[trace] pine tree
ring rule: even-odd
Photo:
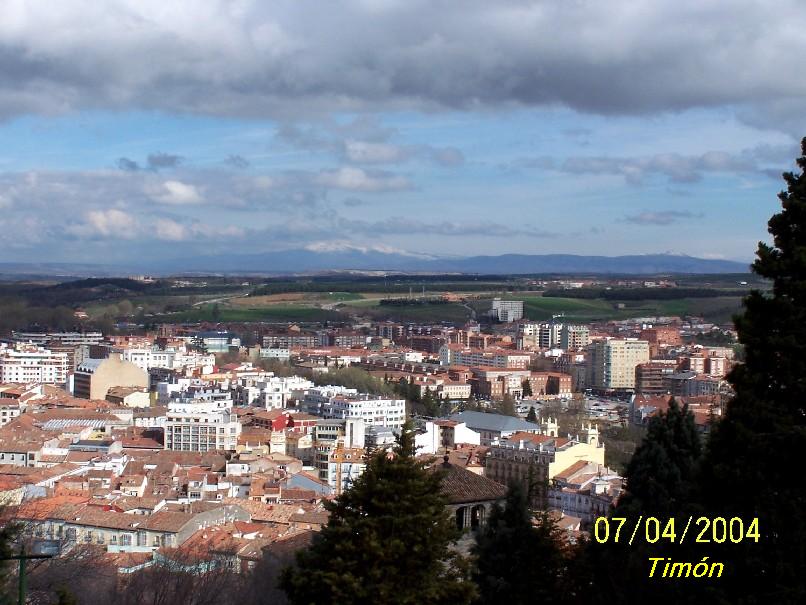
[[[674,398],[670,400],[668,411],[660,413],[650,420],[646,437],[633,455],[626,472],[626,492],[620,500],[618,516],[641,515],[675,515],[691,498],[691,489],[695,471],[701,456],[701,442],[693,416],[686,406],[680,407]]]
[[[529,412],[528,412],[526,417],[526,421],[531,422],[537,422],[537,418],[536,411],[534,407],[535,406],[530,406]]]
[[[522,383],[522,393],[523,397],[532,397],[533,393],[530,381],[528,379],[524,379]]]
[[[739,544],[715,546],[714,556],[723,556],[730,579],[720,585],[728,601],[750,603],[785,602],[806,602],[806,497],[800,464],[806,447],[806,141],[804,137],[801,157],[796,160],[801,174],[784,173],[787,190],[778,194],[783,209],[769,220],[768,229],[773,238],[772,245],[759,243],[753,272],[771,281],[771,292],[754,291],[744,300],[744,312],[736,321],[739,340],[744,347],[745,361],[728,376],[736,395],[729,403],[723,419],[715,425],[707,450],[700,480],[702,503],[710,515],[743,518],[745,527],[758,517],[759,541],[744,538]]]
[[[403,428],[391,458],[381,452],[368,460],[366,471],[335,501],[326,505],[331,514],[328,525],[317,535],[311,547],[297,555],[297,565],[284,571],[281,584],[292,604],[338,603],[342,605],[388,603],[404,605],[424,603],[470,603],[474,592],[462,559],[448,547],[459,535],[453,520],[447,512],[440,490],[441,477],[438,471],[426,470],[425,463],[415,458],[414,436],[409,424]]]
[[[495,506],[484,529],[477,534],[477,542],[473,550],[476,560],[473,576],[478,586],[480,604],[505,603],[513,605],[560,602],[566,592],[563,587],[566,566],[560,533],[552,519],[547,514],[543,514],[536,525],[532,525],[532,516],[528,506],[526,489],[519,483],[515,483],[509,489],[504,507]]]

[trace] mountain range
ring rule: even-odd
[[[615,256],[587,256],[564,254],[531,255],[521,254],[507,254],[495,256],[439,257],[413,254],[392,250],[352,247],[331,249],[300,249],[250,254],[229,254],[202,256],[150,262],[135,262],[116,265],[95,265],[84,263],[0,263],[0,274],[11,276],[103,276],[139,273],[160,275],[183,274],[280,274],[319,273],[333,271],[493,274],[652,274],[683,273],[704,274],[749,272],[749,264],[730,260],[706,259],[674,254],[658,254]]]

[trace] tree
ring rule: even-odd
[[[532,523],[532,515],[528,507],[527,492],[519,482],[510,486],[504,507],[495,506],[484,529],[477,534],[477,540],[473,550],[476,559],[473,575],[479,591],[479,604],[504,603],[515,605],[538,603],[558,603],[565,593],[563,586],[566,563],[562,548],[562,537],[553,520],[546,514],[542,514],[536,525]]]
[[[16,585],[12,585],[12,575],[9,573],[12,567],[16,562],[9,559],[13,554],[13,547],[14,541],[20,530],[19,524],[11,522],[4,521],[2,527],[0,527],[0,604],[11,603],[11,595],[15,593]],[[0,507],[0,517],[5,517],[6,507]]]
[[[502,414],[510,416],[517,416],[517,413],[515,405],[515,400],[511,395],[507,393],[502,400],[496,403],[496,407],[498,411]]]
[[[537,418],[536,411],[534,407],[535,406],[530,406],[530,408],[528,412],[526,417],[526,421],[531,422],[537,422]]]
[[[673,397],[666,412],[661,412],[650,419],[647,434],[628,464],[626,474],[626,491],[620,501],[618,516],[637,514],[673,515],[679,513],[683,505],[691,500],[691,489],[696,467],[701,457],[701,443],[693,416],[686,406],[680,407]]]
[[[522,393],[523,397],[532,397],[533,393],[530,381],[527,379],[522,380]]]
[[[293,604],[338,603],[345,605],[378,603],[413,604],[469,603],[474,592],[461,558],[448,547],[458,536],[458,530],[445,508],[445,500],[440,491],[441,476],[438,470],[427,470],[424,462],[415,458],[414,435],[410,424],[405,424],[391,457],[380,451],[368,460],[365,472],[336,500],[326,505],[330,513],[329,522],[315,538],[310,548],[298,553],[296,566],[287,568],[282,575],[281,584]]]
[[[806,515],[806,494],[798,470],[806,442],[806,143],[806,137],[802,141],[802,155],[796,160],[801,172],[783,174],[788,189],[778,194],[783,209],[769,220],[768,229],[773,239],[772,245],[760,243],[752,271],[771,282],[770,292],[753,291],[745,298],[743,314],[735,321],[740,343],[744,346],[745,361],[731,372],[729,378],[736,396],[729,402],[723,418],[714,428],[706,453],[699,483],[702,505],[707,511],[727,518],[741,517],[746,526],[758,517],[759,539],[715,547],[713,555],[723,557],[731,579],[721,585],[726,599],[735,602],[806,602]]]
[[[221,312],[218,303],[214,303],[211,309],[211,318],[213,322],[219,322],[221,318]]]

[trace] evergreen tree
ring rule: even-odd
[[[13,602],[12,597],[16,592],[16,578],[10,573],[12,568],[17,562],[8,558],[14,554],[13,549],[13,544],[20,530],[19,524],[6,522],[0,529],[0,605]],[[5,507],[0,507],[0,516],[4,516],[5,511]]]
[[[643,515],[673,515],[679,513],[682,506],[690,501],[692,482],[697,464],[701,456],[701,442],[693,416],[686,406],[680,407],[675,399],[671,399],[668,410],[650,419],[647,434],[628,465],[626,473],[626,492],[620,500],[618,516]]]
[[[498,411],[502,414],[510,416],[517,416],[517,413],[515,405],[515,400],[511,395],[507,393],[501,401],[497,402],[496,407]]]
[[[522,383],[522,393],[523,397],[532,397],[533,393],[530,381],[528,379],[524,379]]]
[[[534,407],[535,406],[530,406],[529,412],[528,412],[526,417],[526,421],[531,422],[537,422],[537,418],[536,411]]]
[[[495,506],[484,529],[477,534],[477,541],[473,550],[476,560],[473,576],[479,591],[479,604],[498,604],[525,605],[535,603],[559,603],[566,592],[563,586],[566,563],[562,548],[562,537],[555,523],[547,514],[543,514],[536,525],[532,525],[532,516],[528,506],[526,489],[519,482],[509,487],[505,507]]]
[[[745,603],[806,602],[806,497],[800,465],[806,446],[806,140],[802,140],[802,156],[796,160],[801,172],[783,174],[788,189],[778,194],[783,209],[769,220],[768,227],[773,239],[772,245],[759,243],[753,272],[771,281],[770,292],[754,291],[744,300],[744,314],[735,319],[739,340],[744,347],[745,361],[733,370],[729,377],[736,395],[728,405],[723,419],[715,425],[707,450],[699,483],[702,502],[709,515],[743,518],[745,527],[758,517],[759,541],[745,538],[738,544],[714,545],[714,555],[724,558],[729,580],[720,584],[726,600]]]
[[[470,603],[474,591],[461,557],[448,548],[459,535],[453,520],[447,512],[440,490],[441,477],[438,470],[426,470],[424,462],[415,458],[414,434],[408,423],[403,429],[391,457],[381,452],[369,459],[364,474],[333,502],[326,505],[330,513],[330,521],[315,538],[310,548],[297,554],[297,565],[284,571],[281,584],[293,604],[339,603],[343,605],[389,603],[404,605],[424,603],[443,604]]]
[[[688,514],[698,516],[692,508],[692,488],[701,454],[701,441],[691,412],[672,399],[666,412],[661,412],[650,420],[647,433],[628,465],[626,473],[626,490],[611,516],[610,527],[617,527],[613,518],[625,518],[630,525],[652,516],[660,520],[659,533],[672,529],[678,537],[686,523]],[[663,583],[648,578],[648,557],[668,556],[681,561],[689,561],[702,549],[687,549],[665,539],[652,544],[643,539],[647,531],[642,525],[640,537],[630,546],[624,538],[617,544],[613,540],[601,543],[594,539],[577,549],[575,583],[570,589],[572,595],[589,594],[593,603],[667,603],[690,602],[692,584],[683,582]],[[676,518],[672,526],[667,525],[669,518]]]

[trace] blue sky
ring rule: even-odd
[[[38,3],[11,2],[0,8],[0,65],[7,77],[0,84],[0,235],[4,260],[109,262],[310,247],[357,247],[435,255],[526,253],[633,254],[668,252],[749,261],[776,206],[782,171],[791,169],[806,127],[805,85],[790,78],[806,21],[803,6],[793,2],[786,20],[748,0],[732,24],[713,2],[614,2],[606,12],[598,3],[468,2],[461,15],[447,3],[345,1],[314,12],[309,2],[175,2],[66,2],[55,12]],[[425,5],[442,19],[422,17]]]

